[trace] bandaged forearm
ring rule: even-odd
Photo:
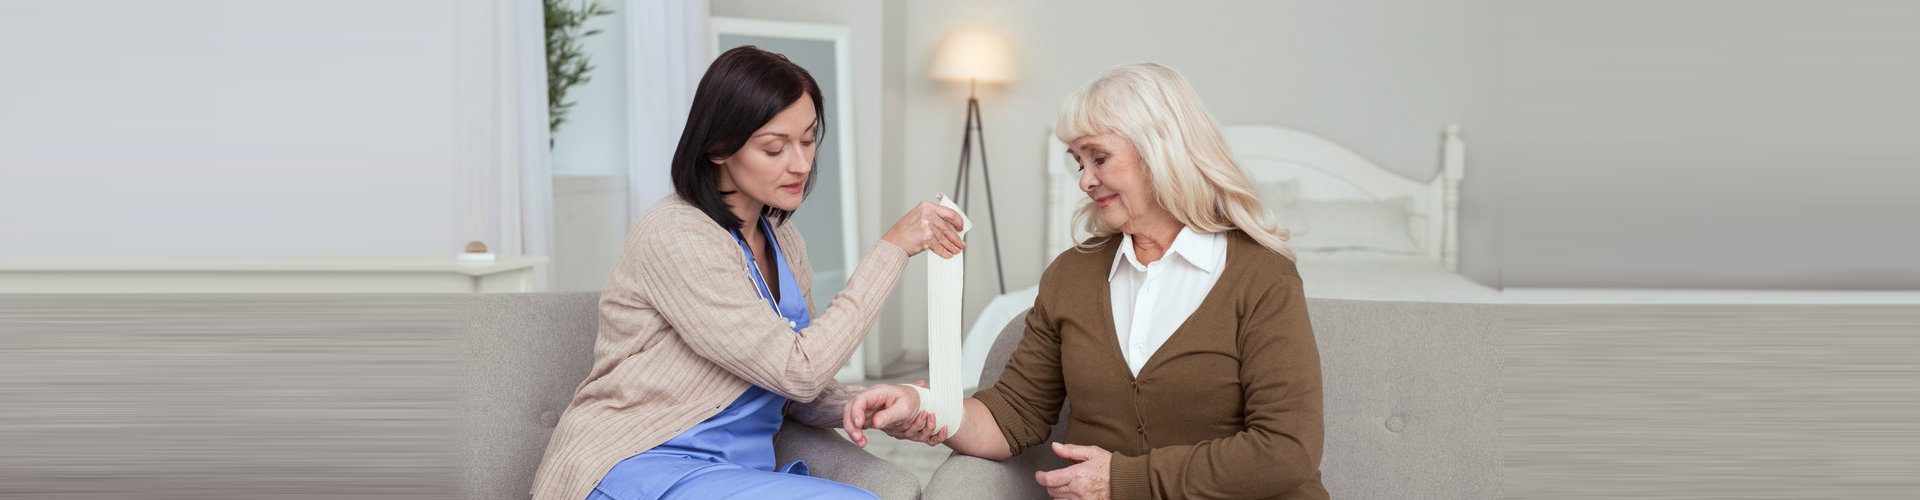
[[[950,433],[959,431],[964,414],[961,374],[962,341],[961,335],[964,282],[964,251],[949,259],[929,252],[927,262],[927,327],[929,362],[928,388],[914,387],[919,396],[921,410],[933,413],[937,427],[945,427]],[[970,221],[952,201],[941,195],[938,199],[940,205],[959,213],[964,222],[960,232],[964,236],[971,227]]]
[[[921,410],[932,413],[935,419],[934,428],[945,428],[950,436],[959,431],[964,415],[964,398],[956,392],[950,400],[928,388],[908,385],[918,393],[921,404]]]

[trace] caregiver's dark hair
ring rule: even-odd
[[[712,63],[698,85],[684,130],[672,159],[670,174],[677,194],[725,228],[742,228],[745,222],[728,209],[718,185],[721,167],[711,161],[729,157],[743,147],[752,134],[784,109],[799,100],[803,92],[811,98],[816,115],[815,138],[824,137],[826,125],[821,90],[809,73],[780,54],[765,51],[749,45],[727,50]],[[784,223],[792,213],[768,206],[766,214],[777,223]],[[809,175],[803,193],[810,194],[815,176]]]

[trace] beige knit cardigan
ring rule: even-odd
[[[821,427],[838,427],[844,404],[858,388],[839,386],[833,378],[876,319],[909,259],[904,251],[882,240],[871,248],[823,314],[817,310],[811,325],[798,333],[759,296],[737,242],[729,232],[679,196],[669,196],[651,207],[633,224],[599,304],[599,323],[592,368],[556,425],[530,491],[536,500],[581,500],[617,462],[654,447],[718,413],[752,384],[791,399],[786,412],[800,422]],[[775,235],[803,292],[810,292],[812,276],[803,239],[791,223],[776,226]]]

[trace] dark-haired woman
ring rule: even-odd
[[[786,416],[819,428],[840,425],[843,405],[860,389],[838,385],[833,378],[878,315],[910,256],[928,250],[950,257],[962,249],[959,214],[925,201],[912,209],[873,245],[834,300],[816,316],[808,297],[812,276],[801,235],[786,219],[800,207],[810,185],[815,146],[825,129],[820,88],[806,71],[778,54],[743,46],[720,55],[703,76],[670,168],[676,194],[657,202],[634,223],[599,304],[599,325],[592,367],[557,424],[531,490],[541,500],[693,498],[872,498],[870,493],[848,485],[806,476],[805,464],[775,464],[773,438]]]

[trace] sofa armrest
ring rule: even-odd
[[[1034,479],[1034,471],[1053,470],[1070,466],[1069,462],[1054,455],[1048,445],[1030,447],[1026,452],[1004,461],[995,461],[956,453],[949,456],[935,472],[925,489],[924,497],[928,499],[963,499],[986,498],[1004,499],[1047,498],[1047,492]]]
[[[812,476],[860,487],[886,500],[912,500],[920,498],[921,490],[918,478],[902,467],[873,455],[832,430],[809,426],[788,418],[774,440],[776,456],[781,465],[796,460],[805,461]]]

